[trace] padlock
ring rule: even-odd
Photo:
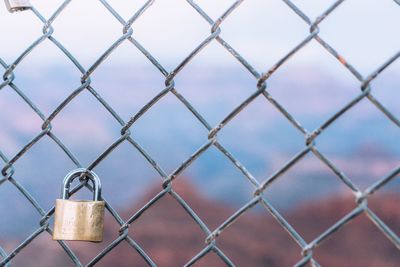
[[[32,7],[29,1],[27,0],[5,0],[6,8],[7,6],[8,11],[12,13],[18,11],[23,11],[31,8]]]
[[[94,172],[81,168],[69,173],[63,180],[62,193],[62,199],[57,199],[55,207],[55,218],[54,225],[53,240],[69,240],[82,241],[101,242],[103,238],[103,226],[105,202],[100,200],[101,196],[101,185],[100,180]],[[74,179],[82,176],[83,173],[93,184],[93,190],[94,196],[92,201],[88,200],[68,200],[69,194],[70,186]]]

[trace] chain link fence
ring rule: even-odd
[[[195,1],[187,0],[188,4],[210,25],[211,33],[171,71],[165,69],[163,65],[136,40],[133,30],[136,20],[153,4],[154,0],[147,1],[133,16],[126,20],[105,0],[99,0],[99,4],[104,6],[122,26],[123,33],[87,70],[53,35],[53,23],[71,1],[64,1],[49,18],[45,18],[37,9],[26,1],[5,1],[16,5],[13,9],[33,13],[43,24],[43,34],[20,54],[13,62],[5,62],[0,57],[0,63],[4,70],[3,80],[0,84],[0,90],[14,90],[43,121],[41,131],[11,158],[7,158],[0,150],[0,156],[4,164],[1,170],[0,186],[6,183],[12,184],[31,204],[41,217],[38,228],[11,252],[7,254],[0,246],[0,266],[10,266],[11,260],[41,235],[52,235],[50,220],[54,213],[54,207],[47,212],[23,185],[13,177],[15,163],[45,136],[51,138],[77,167],[91,170],[100,164],[122,143],[129,143],[142,155],[160,176],[163,189],[125,222],[105,198],[106,208],[120,226],[118,237],[110,243],[85,266],[93,266],[122,242],[126,242],[137,251],[149,266],[158,265],[135,240],[130,234],[129,227],[157,202],[161,201],[164,195],[169,194],[181,205],[206,236],[204,248],[191,258],[184,266],[191,266],[210,253],[215,253],[227,266],[236,266],[218,245],[219,235],[256,206],[260,206],[273,216],[280,225],[302,250],[296,266],[321,266],[313,257],[314,249],[346,224],[364,213],[395,246],[400,250],[400,237],[368,207],[368,198],[396,177],[400,172],[399,166],[364,190],[360,190],[353,181],[326,156],[318,150],[317,143],[319,135],[330,128],[333,122],[366,98],[395,125],[400,127],[400,120],[375,98],[371,84],[385,69],[400,57],[400,51],[396,53],[374,71],[365,77],[319,35],[319,24],[323,21],[342,4],[345,0],[336,1],[313,21],[290,0],[282,0],[294,14],[302,19],[310,33],[288,53],[267,71],[259,72],[243,57],[220,36],[221,26],[226,18],[239,8],[243,1],[236,1],[218,18],[214,20]],[[311,131],[302,126],[292,114],[268,92],[267,80],[295,54],[311,41],[315,40],[359,81],[360,91],[357,97],[346,103],[319,127]],[[357,204],[354,209],[313,240],[309,244],[269,201],[264,195],[269,186],[295,165],[299,163],[306,155],[312,153],[336,175],[338,179],[352,191]],[[265,105],[273,105],[304,137],[304,148],[276,172],[266,179],[254,176],[218,141],[218,134],[229,122],[258,97],[265,98]],[[180,93],[175,84],[175,79],[193,58],[212,42],[217,42],[233,56],[254,78],[254,91],[234,109],[217,125],[210,125],[198,110]],[[254,194],[251,200],[233,214],[215,229],[210,229],[180,195],[174,189],[172,182],[201,155],[213,146],[218,149],[243,175],[254,187]],[[175,96],[191,113],[194,120],[198,120],[208,132],[208,141],[171,173],[166,173],[153,158],[131,135],[130,129],[138,119],[151,109],[157,109],[157,103],[167,95]],[[96,70],[122,43],[130,43],[143,54],[159,71],[165,78],[165,84],[155,96],[127,121],[123,120],[117,112],[101,96],[91,84],[91,76]],[[52,130],[52,122],[62,110],[66,108],[72,100],[84,91],[88,91],[120,125],[120,137],[87,166],[83,166],[80,162]],[[76,67],[81,73],[81,84],[46,117],[43,113],[18,85],[18,80],[14,71],[27,55],[48,38]],[[83,266],[80,260],[65,242],[57,241],[76,266]],[[84,179],[72,190],[71,195],[85,187],[92,191],[91,186]]]

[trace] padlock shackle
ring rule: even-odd
[[[79,168],[72,171],[66,175],[63,181],[62,190],[62,199],[67,199],[69,198],[69,194],[70,186],[74,179],[81,176],[84,173],[86,177],[87,177],[92,181],[93,185],[93,200],[97,202],[100,198],[101,194],[101,182],[98,176],[93,171],[85,169],[86,168]]]

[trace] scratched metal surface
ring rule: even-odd
[[[111,154],[115,148],[124,143],[132,145],[155,170],[160,176],[163,189],[125,222],[105,198],[106,208],[120,225],[119,236],[85,266],[93,266],[122,242],[126,242],[137,251],[149,266],[158,266],[130,234],[129,228],[139,217],[167,194],[171,195],[185,210],[206,235],[204,248],[184,265],[191,266],[209,253],[214,253],[229,266],[236,266],[217,245],[219,235],[255,206],[261,206],[277,220],[289,237],[296,241],[302,252],[296,266],[304,266],[310,263],[313,266],[321,266],[313,258],[313,250],[347,223],[364,213],[388,239],[400,250],[400,238],[368,207],[368,198],[396,177],[400,172],[399,166],[364,190],[359,189],[348,176],[330,161],[330,159],[318,150],[317,142],[320,134],[328,130],[336,120],[362,100],[367,99],[395,125],[400,126],[400,120],[373,96],[374,91],[371,84],[385,69],[400,57],[400,51],[390,57],[367,76],[363,76],[353,65],[320,36],[319,24],[340,6],[345,0],[336,1],[313,21],[290,0],[282,0],[295,15],[299,16],[309,28],[309,34],[269,70],[257,70],[220,36],[223,21],[236,10],[244,0],[236,1],[218,18],[212,18],[193,0],[186,1],[202,18],[210,24],[210,34],[172,70],[168,70],[136,40],[132,28],[136,20],[153,4],[154,0],[147,1],[133,16],[126,20],[105,0],[99,0],[121,25],[123,33],[87,70],[53,35],[53,23],[71,1],[64,1],[49,18],[45,18],[34,6],[30,6],[28,1],[20,1],[6,0],[8,7],[17,5],[16,10],[33,13],[43,25],[43,34],[12,62],[5,62],[0,57],[0,63],[4,69],[3,80],[0,84],[0,90],[14,90],[43,121],[41,131],[17,153],[11,158],[7,158],[0,150],[0,157],[3,162],[1,184],[9,183],[15,186],[41,216],[40,226],[8,255],[0,246],[0,266],[11,266],[10,261],[36,238],[41,235],[52,235],[52,229],[49,220],[54,214],[54,208],[45,211],[33,196],[14,177],[14,164],[42,138],[46,135],[53,140],[76,166],[90,171]],[[346,103],[316,129],[311,131],[302,126],[295,117],[268,92],[268,78],[311,40],[315,40],[359,81],[360,91],[357,97]],[[352,191],[358,206],[309,243],[291,226],[285,218],[269,201],[264,195],[264,191],[275,181],[311,152],[336,175],[338,179]],[[266,179],[254,177],[218,140],[218,132],[248,105],[258,97],[264,98],[266,103],[275,107],[304,137],[304,147],[275,173]],[[179,91],[174,79],[197,54],[212,42],[217,42],[224,48],[243,66],[243,70],[250,72],[254,78],[254,92],[250,95],[217,125],[210,125],[204,118]],[[232,163],[254,187],[253,199],[239,209],[215,229],[210,229],[173,188],[172,183],[173,179],[179,179],[179,175],[201,155],[213,146]],[[178,99],[208,131],[208,141],[171,173],[165,172],[146,150],[130,135],[130,128],[145,112],[157,107],[157,102],[168,94]],[[127,121],[123,120],[119,114],[106,102],[91,84],[91,76],[96,70],[122,43],[130,43],[146,56],[165,78],[165,86],[145,105]],[[90,92],[95,99],[106,109],[120,125],[120,137],[87,166],[83,166],[64,143],[52,132],[52,121],[73,99],[84,91]],[[50,40],[76,67],[81,73],[81,85],[77,88],[46,117],[43,113],[19,86],[14,71],[27,55],[46,39]],[[83,266],[79,259],[65,242],[57,241],[76,266]],[[84,178],[79,185],[71,191],[72,194],[84,187],[93,190]],[[396,0],[393,3],[396,8],[400,1]]]

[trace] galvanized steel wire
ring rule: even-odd
[[[119,236],[108,245],[85,266],[93,266],[122,242],[126,242],[137,251],[149,266],[157,266],[157,264],[136,241],[129,231],[130,226],[165,195],[169,194],[181,205],[206,236],[204,248],[191,258],[184,266],[191,266],[209,253],[215,253],[228,266],[235,266],[218,245],[219,235],[255,206],[260,206],[270,213],[293,240],[297,242],[302,251],[296,266],[304,266],[310,263],[314,266],[321,266],[313,258],[314,249],[347,223],[364,213],[388,239],[400,250],[400,237],[368,207],[368,198],[378,190],[400,174],[400,166],[396,168],[364,190],[359,189],[355,183],[326,156],[318,148],[317,143],[319,135],[330,128],[332,123],[362,100],[367,99],[395,125],[400,128],[400,120],[383,105],[373,94],[372,82],[390,65],[400,58],[400,51],[396,53],[374,71],[365,77],[325,40],[320,35],[319,24],[340,6],[345,0],[336,1],[313,21],[305,13],[290,0],[282,0],[294,14],[302,19],[309,32],[305,38],[268,70],[260,72],[255,68],[220,36],[224,20],[236,10],[244,0],[236,1],[217,19],[212,18],[193,0],[186,1],[210,26],[210,34],[172,70],[167,70],[135,37],[133,29],[136,20],[153,4],[154,0],[149,0],[126,21],[107,0],[99,0],[99,4],[103,5],[122,26],[122,35],[87,69],[53,36],[54,30],[53,23],[72,0],[65,0],[49,18],[45,18],[33,5],[24,12],[32,12],[43,25],[43,33],[12,62],[5,62],[0,57],[0,64],[4,69],[3,80],[0,84],[0,90],[13,90],[42,120],[42,126],[35,137],[11,158],[7,158],[0,150],[0,157],[4,164],[1,170],[0,186],[5,183],[11,183],[28,200],[41,217],[38,228],[11,252],[7,254],[0,246],[0,266],[10,266],[10,261],[36,238],[41,235],[53,234],[49,221],[54,213],[54,207],[47,211],[43,209],[39,203],[21,183],[14,178],[14,164],[40,140],[45,136],[51,138],[64,152],[77,168],[93,169],[112,153],[114,149],[123,143],[131,144],[155,170],[160,176],[163,189],[125,222],[105,198],[106,209],[120,225]],[[315,130],[306,129],[287,109],[268,92],[267,80],[295,54],[312,40],[316,41],[359,81],[360,91],[357,97],[345,104]],[[307,243],[297,231],[269,201],[264,195],[269,186],[295,165],[299,163],[306,155],[312,153],[338,177],[352,192],[358,206],[313,240]],[[231,153],[218,141],[218,134],[229,122],[258,97],[264,98],[267,105],[272,105],[289,121],[292,126],[304,136],[304,147],[290,160],[283,165],[277,172],[266,178],[256,177]],[[254,92],[245,99],[217,125],[211,125],[179,91],[174,79],[200,51],[208,46],[211,42],[217,42],[233,56],[254,78]],[[183,198],[175,191],[172,182],[202,154],[213,146],[231,162],[254,187],[254,194],[249,202],[239,209],[215,229],[210,229]],[[208,140],[171,173],[166,173],[147,151],[131,136],[130,129],[141,116],[151,109],[156,109],[158,101],[167,95],[171,95],[177,98],[203,126],[208,132]],[[130,43],[144,55],[165,78],[165,85],[160,86],[159,92],[134,115],[128,121],[124,121],[111,105],[106,102],[91,84],[91,76],[96,70],[121,44],[126,42]],[[120,137],[87,166],[83,166],[79,160],[52,130],[52,122],[64,108],[68,106],[72,100],[84,91],[88,91],[119,124],[121,131]],[[18,85],[18,80],[14,71],[27,55],[45,40],[49,40],[74,64],[81,74],[81,84],[46,117],[43,113]],[[80,260],[65,242],[57,241],[76,266],[83,266]],[[83,179],[80,184],[72,190],[72,194],[84,187],[92,189]]]

